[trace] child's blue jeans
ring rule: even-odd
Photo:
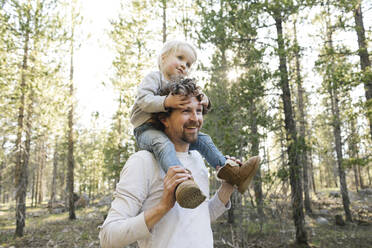
[[[155,157],[160,164],[164,171],[167,172],[168,168],[172,166],[178,165],[182,165],[176,155],[176,151],[173,143],[171,142],[166,134],[153,126],[151,123],[146,123],[134,129],[134,134],[138,145],[140,149],[146,150],[153,153]],[[190,144],[189,150],[197,150],[207,161],[212,167],[216,168],[216,166],[224,166],[226,159],[214,144],[211,138],[206,134],[199,132],[197,142]]]

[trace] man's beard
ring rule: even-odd
[[[196,142],[197,140],[199,131],[195,132],[197,133],[189,134],[183,133],[182,137],[180,138],[185,142],[191,144]]]
[[[196,142],[198,138],[198,135],[200,126],[198,122],[190,122],[185,124],[183,130],[184,130],[182,134],[181,140],[182,140],[187,143],[191,144]],[[184,131],[188,129],[186,128],[191,126],[195,126],[194,127],[198,128],[197,132],[193,133],[187,133]]]

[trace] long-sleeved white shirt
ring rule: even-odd
[[[213,237],[210,223],[217,218],[230,207],[230,202],[227,207],[220,201],[217,193],[209,200],[209,190],[208,171],[200,155],[197,151],[191,151],[187,153],[176,153],[184,167],[191,171],[195,181],[208,199],[195,209],[185,209],[176,204],[150,231],[145,223],[144,212],[153,207],[161,200],[163,189],[163,181],[165,174],[156,161],[152,153],[145,151],[140,151],[131,156],[122,170],[119,183],[114,194],[115,199],[113,201],[107,217],[102,226],[99,236],[102,248],[113,247],[123,247],[137,241],[141,248],[187,248],[191,247],[196,248],[213,248]]]

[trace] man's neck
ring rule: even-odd
[[[175,148],[176,152],[188,152],[189,150],[189,146],[191,146],[187,143],[181,144],[176,144],[174,143]]]

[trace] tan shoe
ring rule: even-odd
[[[194,181],[194,180],[190,179],[181,183],[177,186],[175,194],[176,196],[176,200],[181,207],[186,208],[190,208],[192,209],[198,207],[206,198],[206,197],[202,192],[199,187]]]
[[[220,168],[217,172],[217,178],[225,181],[230,184],[238,187],[238,191],[242,194],[246,191],[258,169],[260,164],[260,156],[256,156],[249,159],[241,165],[236,162],[232,160],[228,159],[223,167]]]

